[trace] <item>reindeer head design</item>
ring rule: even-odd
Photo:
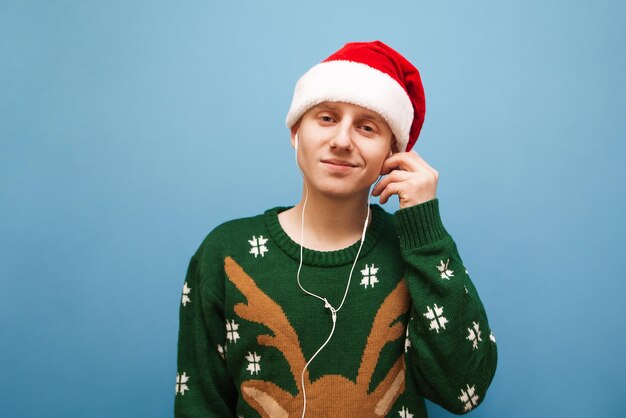
[[[401,355],[378,386],[370,394],[369,385],[382,349],[389,342],[394,341],[404,335],[404,325],[399,322],[394,323],[398,316],[408,311],[409,305],[408,294],[404,280],[400,280],[397,286],[386,298],[376,314],[362,357],[356,383],[340,375],[327,375],[311,383],[307,369],[304,378],[307,399],[316,399],[311,403],[307,402],[307,410],[315,417],[331,416],[335,417],[344,416],[348,407],[353,416],[385,416],[398,397],[404,390],[405,365],[403,356]],[[261,380],[247,380],[241,383],[241,390],[245,401],[264,417],[280,417],[284,418],[300,416],[303,404],[303,399],[300,375],[306,363],[297,334],[280,306],[260,290],[252,278],[231,258],[227,257],[225,261],[225,269],[229,279],[247,299],[248,304],[240,303],[234,306],[235,314],[244,319],[265,325],[273,332],[273,336],[265,334],[257,337],[258,345],[275,347],[285,355],[299,392],[295,396],[270,382]]]

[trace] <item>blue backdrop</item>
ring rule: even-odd
[[[255,214],[271,206],[294,204],[301,187],[284,121],[295,82],[302,73],[348,41],[381,39],[408,57],[421,71],[427,95],[427,118],[416,150],[441,173],[438,190],[444,224],[451,232],[487,308],[499,347],[499,371],[483,404],[470,417],[624,417],[625,276],[621,262],[626,243],[624,179],[626,108],[626,4],[621,1],[399,1],[383,6],[380,1],[255,2],[153,1],[5,1],[0,4],[0,412],[3,417],[169,417],[173,408],[178,311],[184,275],[190,257],[208,231],[226,219]],[[432,418],[451,415],[429,403]]]

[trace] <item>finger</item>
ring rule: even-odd
[[[379,200],[381,204],[385,204],[392,195],[399,195],[399,193],[401,189],[401,183],[397,182],[393,182],[393,183],[388,184],[382,192],[381,192]]]
[[[372,191],[372,196],[378,196],[385,188],[389,183],[396,182],[400,182],[409,179],[413,174],[410,172],[398,170],[394,170],[389,174],[383,177],[374,188]]]
[[[414,152],[415,156],[416,156],[417,160],[416,160],[419,165],[432,172],[433,173],[438,175],[438,172],[423,159],[418,153]]]
[[[385,160],[381,169],[381,174],[385,175],[396,169],[407,171],[416,171],[420,168],[419,160],[415,158],[414,153],[405,152],[403,153],[398,153],[394,154],[390,157]]]

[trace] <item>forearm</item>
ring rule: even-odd
[[[408,336],[407,363],[424,396],[455,413],[462,413],[471,410],[481,402],[495,372],[497,360],[497,349],[488,322],[486,312],[459,254],[455,243],[443,226],[439,215],[437,199],[400,211],[395,215],[404,259],[407,265],[405,278],[412,300],[411,316],[408,325]]]

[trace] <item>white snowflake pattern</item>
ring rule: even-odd
[[[444,307],[439,307],[435,303],[433,309],[430,308],[430,306],[427,306],[427,312],[423,314],[427,319],[431,320],[429,329],[431,330],[435,329],[438,334],[440,328],[445,329],[445,324],[449,322],[443,315]]]
[[[475,392],[475,386],[470,386],[466,384],[467,390],[461,389],[461,396],[458,397],[464,405],[464,412],[470,411],[476,406],[478,405],[479,396]]]
[[[259,237],[253,236],[251,240],[247,240],[251,246],[249,253],[254,255],[256,259],[258,255],[264,257],[264,254],[269,251],[265,244],[269,241],[261,235]]]
[[[496,343],[496,339],[493,333],[491,331],[490,334],[489,339],[494,343]]]
[[[441,275],[441,279],[451,280],[449,278],[454,276],[454,271],[448,268],[448,265],[450,260],[448,259],[444,264],[443,260],[440,260],[440,265],[435,267],[440,271]]]
[[[186,304],[191,302],[189,295],[192,289],[188,287],[187,282],[184,283],[182,298],[182,302],[181,300],[183,306],[186,306]]]
[[[238,331],[239,326],[234,320],[230,320],[230,323],[227,319],[226,324],[226,328],[227,332],[226,336],[228,340],[232,343],[236,343],[237,341],[240,337]]]
[[[180,394],[184,396],[185,392],[189,390],[187,383],[189,381],[190,377],[186,375],[186,372],[183,372],[182,375],[177,374],[176,377],[176,383],[175,392],[176,394]]]
[[[260,366],[259,361],[260,363],[261,356],[258,356],[256,352],[252,353],[248,351],[248,356],[245,357],[246,359],[249,363],[247,367],[247,370],[252,374],[257,374],[257,376],[260,370]]]
[[[409,337],[409,327],[407,324],[406,330],[405,341],[404,350],[405,348],[405,353],[408,352],[408,348],[412,345],[411,344]]]
[[[414,415],[410,413],[408,409],[406,409],[403,405],[402,410],[398,411],[400,417],[403,418],[413,418]]]
[[[379,282],[376,276],[380,268],[375,267],[373,263],[370,267],[366,264],[364,269],[360,271],[363,277],[360,284],[367,288],[369,284],[373,288],[375,284]]]
[[[217,346],[217,350],[220,355],[223,358],[221,359],[225,359],[227,348],[227,346],[225,345],[223,346],[219,344]]]
[[[478,348],[478,342],[482,342],[481,336],[481,332],[479,328],[479,323],[475,322],[473,322],[473,329],[471,328],[467,328],[469,335],[465,338],[471,341],[473,346],[473,350]]]

